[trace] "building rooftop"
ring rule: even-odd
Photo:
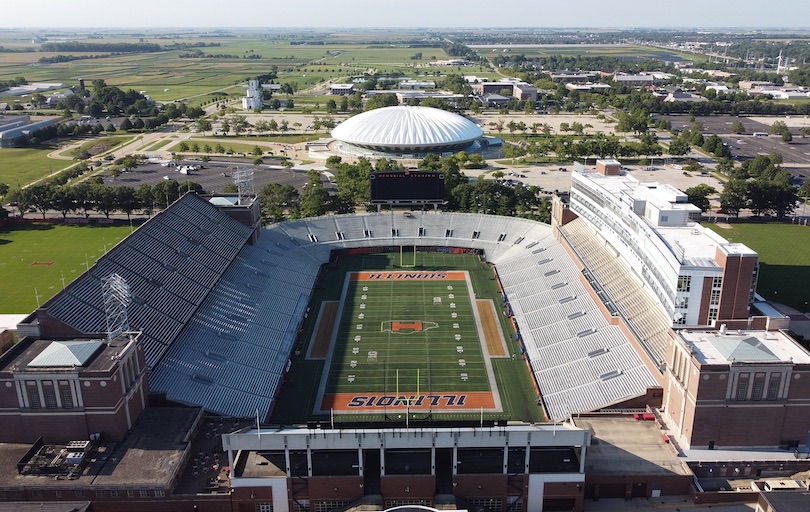
[[[719,235],[695,222],[690,221],[680,226],[652,226],[661,238],[684,265],[700,267],[720,267],[715,259],[718,247],[727,254],[757,255],[755,251],[740,243],[731,243]],[[699,208],[685,201],[685,194],[671,185],[652,182],[643,183],[626,173],[618,176],[605,176],[593,170],[586,170],[577,174],[589,180],[620,202],[632,205],[633,203],[643,201],[653,205],[663,211],[684,211],[690,214],[699,212]]]
[[[20,475],[17,465],[32,446],[27,444],[0,444],[0,487],[6,488],[23,487],[27,488],[52,486],[83,488],[124,486],[130,489],[139,487],[168,488],[174,483],[181,468],[184,456],[189,449],[191,436],[201,417],[201,408],[166,407],[145,409],[123,442],[116,444],[96,444],[87,450],[86,465],[75,472],[69,471],[72,466],[61,471],[57,468],[37,473],[36,469]],[[65,447],[60,445],[45,445],[27,462],[27,466],[42,466],[35,459],[44,457],[51,461]]]
[[[115,341],[108,345],[105,340],[94,339],[57,340],[32,338],[23,341],[0,357],[0,371],[41,371],[56,368],[64,368],[69,369],[80,368],[84,371],[91,371],[102,372],[111,370],[117,362],[116,356],[129,341],[127,338]]]
[[[776,363],[780,362],[789,363],[810,364],[810,354],[788,336],[779,331],[742,331],[738,330],[722,332],[718,331],[703,331],[681,330],[676,333],[693,350],[693,354],[702,365],[723,365],[731,363]]]
[[[637,421],[631,416],[612,416],[596,417],[577,417],[574,422],[578,427],[591,430],[593,440],[587,450],[585,468],[586,474],[593,475],[643,474],[650,475],[688,475],[692,472],[678,457],[672,445],[664,441],[663,434],[654,421]]]

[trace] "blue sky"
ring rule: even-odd
[[[634,27],[810,27],[810,11],[805,0],[776,0],[768,2],[748,0],[726,1],[680,0],[675,2],[616,0],[602,0],[503,2],[475,0],[238,0],[231,2],[216,0],[83,0],[73,3],[62,0],[3,0],[0,28],[39,27],[360,27]]]

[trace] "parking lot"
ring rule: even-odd
[[[758,155],[768,155],[772,153],[780,153],[783,158],[783,166],[797,179],[802,180],[810,175],[810,138],[803,138],[798,134],[801,127],[810,126],[810,119],[803,117],[798,118],[779,116],[767,117],[706,116],[695,118],[704,128],[704,135],[715,134],[731,147],[732,154],[737,162],[755,158]],[[771,125],[776,121],[782,121],[790,128],[793,139],[790,143],[783,142],[780,135],[770,135]],[[674,129],[680,130],[689,125],[689,115],[674,115],[665,117],[671,122]],[[731,133],[731,124],[735,121],[741,121],[746,131],[742,134]],[[755,137],[754,133],[762,133],[768,135]]]
[[[279,165],[265,164],[255,166],[248,162],[238,163],[231,161],[212,161],[203,163],[199,161],[179,161],[176,166],[164,166],[159,163],[145,163],[116,177],[105,176],[105,183],[112,186],[117,185],[126,185],[136,188],[143,183],[153,186],[161,181],[170,179],[179,182],[192,181],[201,185],[206,192],[213,193],[222,192],[225,186],[234,184],[234,175],[238,169],[254,169],[254,189],[256,193],[269,183],[279,183],[283,185],[292,185],[301,192],[307,180],[306,170],[296,169],[287,169]],[[183,166],[193,165],[198,166],[202,164],[203,168],[182,175],[179,169]],[[324,178],[324,184],[329,188],[329,183]]]

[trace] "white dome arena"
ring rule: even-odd
[[[341,142],[372,150],[388,152],[440,152],[464,149],[484,135],[482,130],[474,123],[459,115],[436,108],[415,106],[392,106],[373,110],[359,114],[343,122],[331,132],[332,137]]]

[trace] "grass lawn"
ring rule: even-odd
[[[485,392],[497,387],[502,403],[503,413],[484,412],[484,418],[543,421],[542,409],[536,405],[536,394],[526,363],[520,358],[502,357],[486,360],[474,323],[473,308],[467,281],[353,281],[349,286],[333,352],[328,360],[307,358],[322,301],[340,301],[347,273],[362,271],[432,272],[467,270],[476,299],[494,299],[499,323],[510,353],[519,352],[508,318],[500,313],[501,297],[492,269],[473,255],[458,255],[430,252],[418,252],[416,268],[399,268],[400,254],[392,253],[342,256],[323,273],[314,291],[310,314],[304,323],[295,352],[288,382],[284,386],[272,418],[273,422],[283,424],[323,419],[329,416],[312,412],[317,400],[325,364],[331,364],[325,384],[325,393],[347,393],[364,396],[377,395],[416,394],[418,368],[419,396],[429,392],[466,393]],[[340,421],[382,421],[387,413],[378,408],[351,414],[340,414]],[[477,420],[481,413],[476,409],[453,413],[432,411],[432,420],[453,419]],[[422,331],[405,329],[394,335],[392,320],[423,320]],[[465,367],[459,365],[459,358],[465,359]],[[437,326],[428,328],[428,322],[436,322]],[[461,373],[467,373],[467,380],[461,380]],[[484,367],[491,364],[491,375]],[[458,346],[463,346],[463,354],[457,351]],[[357,332],[357,323],[365,326]],[[359,332],[362,341],[354,341]],[[368,355],[376,351],[376,360]]]
[[[79,147],[74,149],[69,152],[70,155],[75,157],[84,151],[87,151],[90,155],[95,156],[106,152],[116,147],[129,142],[135,138],[134,136],[96,136],[84,143]]]
[[[734,222],[728,230],[713,224],[706,225],[730,241],[743,243],[759,253],[760,273],[757,290],[759,294],[767,299],[788,305],[806,313],[810,299],[810,236],[810,226],[771,222]]]
[[[0,148],[0,183],[5,183],[11,186],[28,184],[52,173],[76,164],[76,162],[69,160],[50,159],[47,155],[54,149],[46,148]]]
[[[130,225],[58,225],[37,223],[13,225],[0,229],[0,314],[24,314],[33,311],[37,305],[37,293],[41,304],[61,290],[63,277],[66,286],[86,270],[85,263],[92,264],[104,254],[105,246],[108,250],[130,233]]]

